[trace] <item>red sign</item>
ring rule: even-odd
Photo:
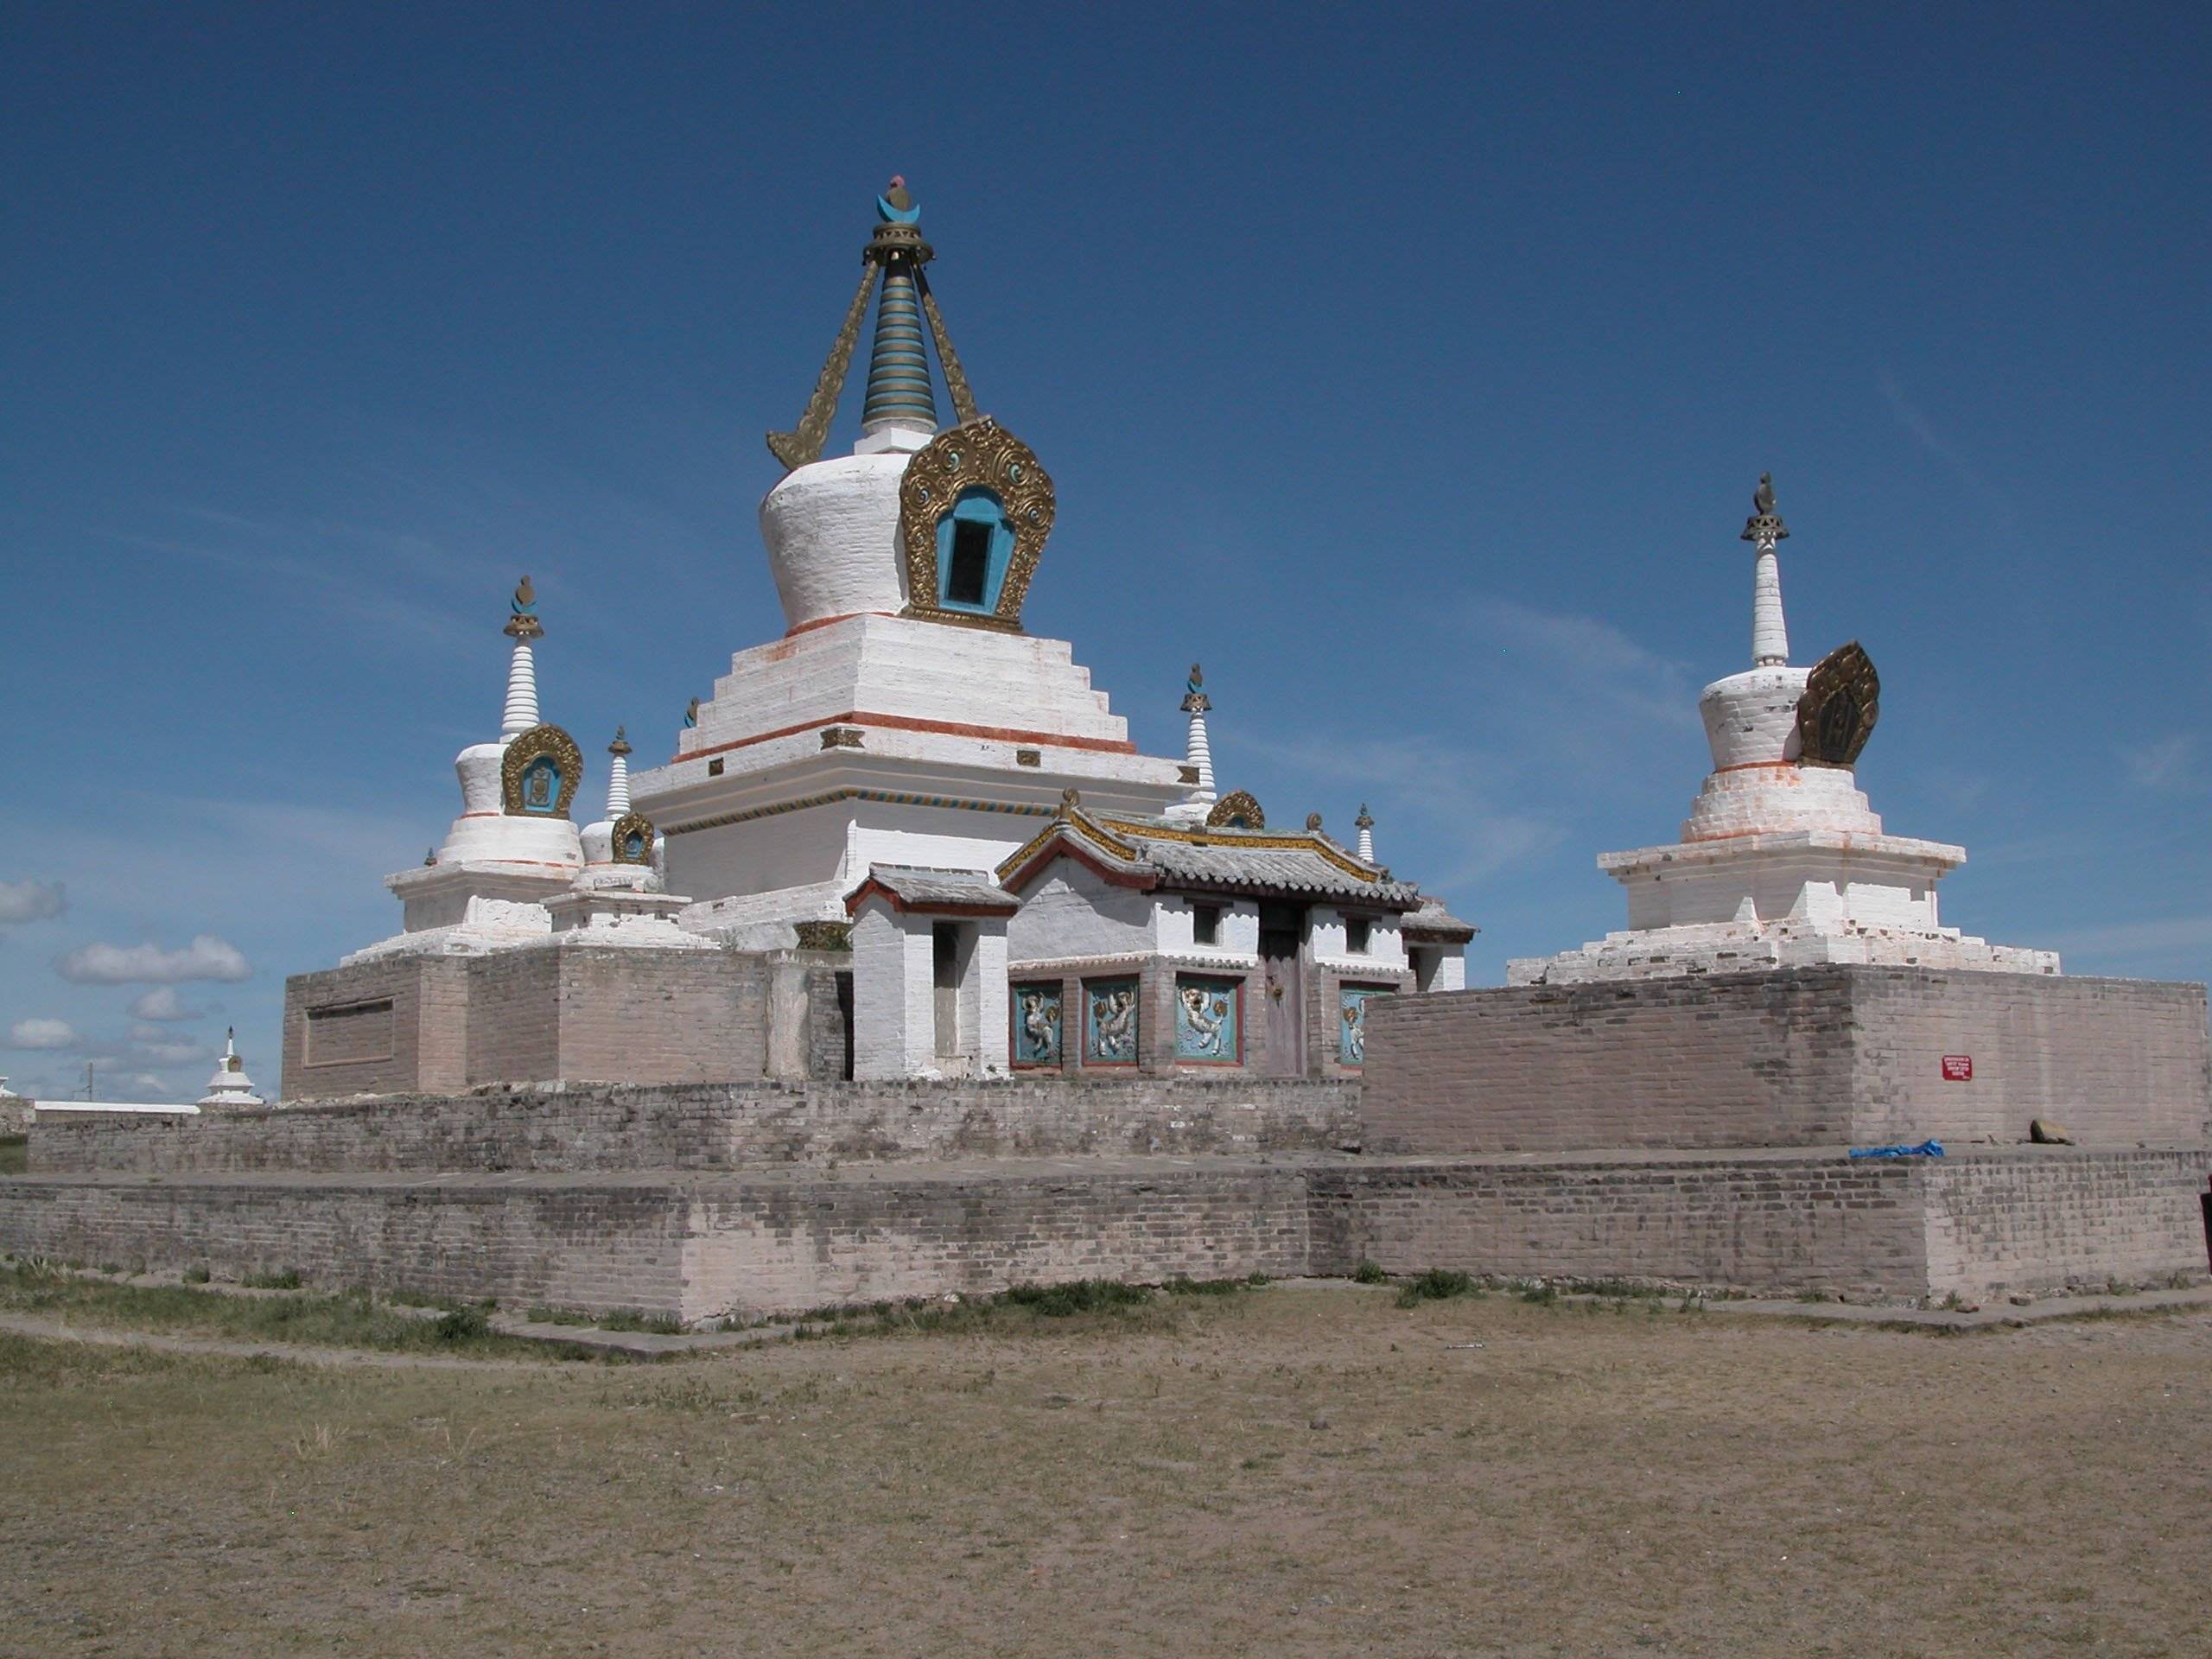
[[[1942,1076],[1947,1081],[1966,1081],[1973,1078],[1973,1062],[1970,1055],[1944,1055],[1942,1059]]]

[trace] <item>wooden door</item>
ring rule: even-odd
[[[1301,956],[1306,916],[1301,906],[1263,904],[1260,909],[1260,950],[1263,968],[1262,996],[1264,1043],[1262,1069],[1266,1076],[1301,1077],[1306,1071],[1302,986]]]

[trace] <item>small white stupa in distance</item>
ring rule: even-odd
[[[552,928],[543,901],[567,890],[586,861],[569,807],[582,777],[581,753],[568,732],[541,720],[533,643],[543,635],[534,586],[525,574],[515,590],[502,632],[513,641],[499,739],[468,746],[454,760],[463,804],[443,842],[419,867],[395,873],[385,883],[403,905],[403,932],[343,958],[348,963],[397,954],[474,955],[544,937]]]
[[[260,1107],[266,1102],[257,1093],[237,1052],[234,1027],[226,1029],[226,1048],[208,1084],[208,1092],[196,1103],[200,1108],[232,1108]]]
[[[1508,984],[1543,984],[1750,971],[1834,962],[2056,974],[2059,957],[2050,951],[1992,944],[1939,924],[1936,883],[1967,860],[1963,847],[1888,835],[1857,785],[1853,768],[1878,718],[1879,683],[1870,658],[1854,640],[1808,669],[1792,665],[1780,588],[1777,543],[1790,534],[1777,510],[1770,476],[1763,474],[1742,538],[1755,544],[1752,667],[1707,685],[1699,702],[1713,764],[1676,843],[1599,855],[1598,865],[1627,890],[1630,929],[1556,957],[1509,961]]]

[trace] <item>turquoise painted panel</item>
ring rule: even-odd
[[[1138,1058],[1139,1018],[1139,988],[1135,978],[1085,982],[1084,988],[1085,1003],[1084,1060],[1086,1065],[1135,1065]]]
[[[950,511],[939,518],[937,527],[938,599],[942,608],[984,616],[995,613],[1016,540],[999,497],[986,488],[973,486],[962,493]],[[954,598],[955,550],[963,524],[975,526],[988,537],[979,599]]]
[[[1339,1062],[1346,1065],[1363,1066],[1365,1038],[1365,1004],[1370,998],[1392,994],[1388,987],[1343,985],[1339,986]]]
[[[1016,984],[1012,987],[1013,1033],[1011,1047],[1014,1064],[1019,1066],[1058,1066],[1062,1053],[1063,995],[1058,982]]]
[[[1242,1062],[1242,980],[1178,975],[1176,984],[1176,1052],[1179,1062],[1231,1065]]]
[[[520,802],[523,810],[527,813],[550,815],[557,813],[562,784],[559,765],[550,756],[541,755],[530,762],[524,769],[521,779]]]

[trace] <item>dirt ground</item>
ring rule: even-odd
[[[651,1367],[512,1363],[453,1369],[310,1365],[0,1337],[0,1653],[10,1655],[1019,1655],[2212,1654],[2212,1315],[2107,1319],[1953,1338],[1768,1322],[1645,1304],[1529,1306],[1502,1296],[1398,1306],[1387,1289],[1285,1287],[1052,1322],[1027,1335],[966,1332],[798,1343]]]

